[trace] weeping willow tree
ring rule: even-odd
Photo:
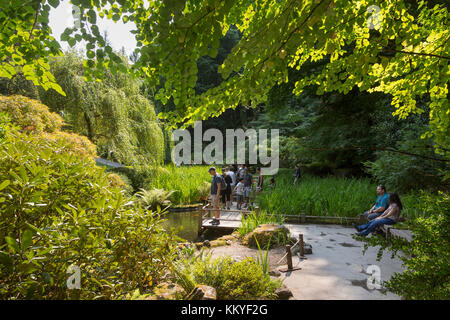
[[[70,52],[63,56],[50,59],[50,66],[57,82],[66,93],[66,97],[52,90],[40,90],[39,95],[43,103],[49,106],[51,110],[61,114],[72,131],[85,135],[98,146],[98,155],[131,166],[137,165],[142,166],[160,164],[164,157],[164,136],[156,116],[154,108],[150,101],[143,96],[140,91],[140,81],[124,73],[113,73],[105,69],[104,80],[95,82],[86,83],[83,72],[83,58],[74,52]]]

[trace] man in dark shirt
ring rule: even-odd
[[[232,186],[233,182],[230,174],[228,173],[231,172],[227,169],[224,169],[223,172],[223,178],[226,184],[226,188],[221,191],[222,204],[223,202],[227,207],[228,210],[230,210],[231,204],[231,194]]]
[[[209,170],[209,172],[212,176],[211,187],[210,192],[211,198],[211,202],[215,211],[215,217],[210,223],[214,225],[219,225],[220,223],[219,219],[220,217],[220,212],[218,207],[221,190],[225,188],[224,187],[225,183],[222,177],[216,173],[216,169],[212,166]]]

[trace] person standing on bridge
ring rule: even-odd
[[[237,203],[237,209],[240,210],[241,210],[244,194],[245,187],[244,184],[244,178],[240,178],[242,179],[238,182],[233,191],[237,192],[236,193]]]
[[[250,194],[253,188],[253,177],[251,173],[250,175],[248,168],[246,168],[245,167],[243,176],[245,189],[244,190],[244,199],[245,203],[244,204],[244,208],[248,208],[248,205]]]
[[[211,167],[208,171],[212,176],[211,187],[210,191],[211,201],[212,204],[214,209],[215,217],[210,223],[213,225],[219,225],[220,223],[219,219],[220,217],[219,205],[219,201],[221,193],[222,192],[220,191],[225,189],[225,182],[222,176],[218,175],[215,168]]]
[[[236,176],[234,170],[233,172],[232,168],[228,168],[226,171],[227,176],[229,176],[232,180],[231,185],[231,187],[233,190],[237,182],[236,180]]]
[[[222,201],[226,206],[229,211],[231,206],[231,201],[232,183],[233,181],[230,175],[230,171],[226,169],[224,169],[223,172],[223,177],[226,184],[226,188],[221,191],[222,194],[221,195]]]

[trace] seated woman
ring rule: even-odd
[[[401,211],[403,207],[398,194],[394,192],[389,194],[389,207],[385,210],[383,214],[376,218],[363,225],[359,226],[354,225],[357,231],[358,231],[357,235],[362,236],[366,236],[374,230],[379,226],[386,224],[390,225],[394,224],[398,221]]]

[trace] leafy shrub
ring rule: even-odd
[[[8,97],[0,96],[0,112],[4,112],[8,115],[8,119],[13,123],[18,126],[24,131],[40,135],[46,139],[52,141],[58,141],[64,144],[71,149],[71,152],[85,157],[94,158],[97,156],[96,147],[87,137],[72,133],[61,131],[64,122],[62,118],[57,114],[49,111],[48,107],[35,100],[21,96],[16,95]]]
[[[93,158],[97,157],[96,147],[87,137],[76,134],[60,131],[59,132],[49,133],[43,133],[41,134],[45,139],[53,141],[57,141],[60,143],[64,144],[69,147],[72,153],[77,154],[83,157],[88,157],[93,159]]]
[[[187,258],[178,262],[175,271],[175,282],[179,283],[187,292],[192,291],[196,284],[205,284],[214,287],[217,293],[217,299],[225,300],[234,299],[251,299],[262,298],[271,299],[275,298],[274,290],[280,286],[280,282],[276,280],[272,280],[268,275],[264,273],[260,266],[253,258],[247,258],[241,261],[234,261],[229,257],[223,257],[212,260],[211,255],[200,255],[192,258]]]
[[[448,193],[439,192],[439,194],[428,194],[424,193],[421,197],[421,207],[424,212],[423,217],[419,217],[410,223],[410,228],[415,235],[410,243],[403,239],[393,238],[390,244],[382,237],[372,237],[365,240],[364,252],[371,246],[381,246],[377,258],[381,259],[385,248],[392,252],[392,256],[397,255],[401,259],[406,270],[401,273],[396,273],[385,284],[387,289],[407,299],[450,299],[450,216],[450,197]]]
[[[114,173],[109,173],[107,176],[108,180],[110,185],[116,188],[119,188],[125,190],[129,195],[132,191],[132,189],[128,182],[129,182],[126,176]]]
[[[41,132],[53,132],[60,131],[64,123],[63,119],[58,114],[49,111],[48,107],[40,103],[39,101],[18,95],[11,96],[0,96],[0,112],[7,112],[12,122],[18,125],[23,129],[40,133]]]
[[[40,136],[25,134],[9,127],[0,143],[0,299],[22,299],[26,298],[63,299],[71,298],[94,299],[110,299],[119,298],[138,289],[142,292],[147,291],[171,269],[175,244],[172,233],[165,232],[158,214],[147,211],[137,206],[124,195],[124,191],[111,185],[104,170],[96,166],[94,161],[73,154],[67,146],[59,141],[50,141]],[[68,290],[66,286],[68,266],[77,265],[81,272],[81,289]]]

